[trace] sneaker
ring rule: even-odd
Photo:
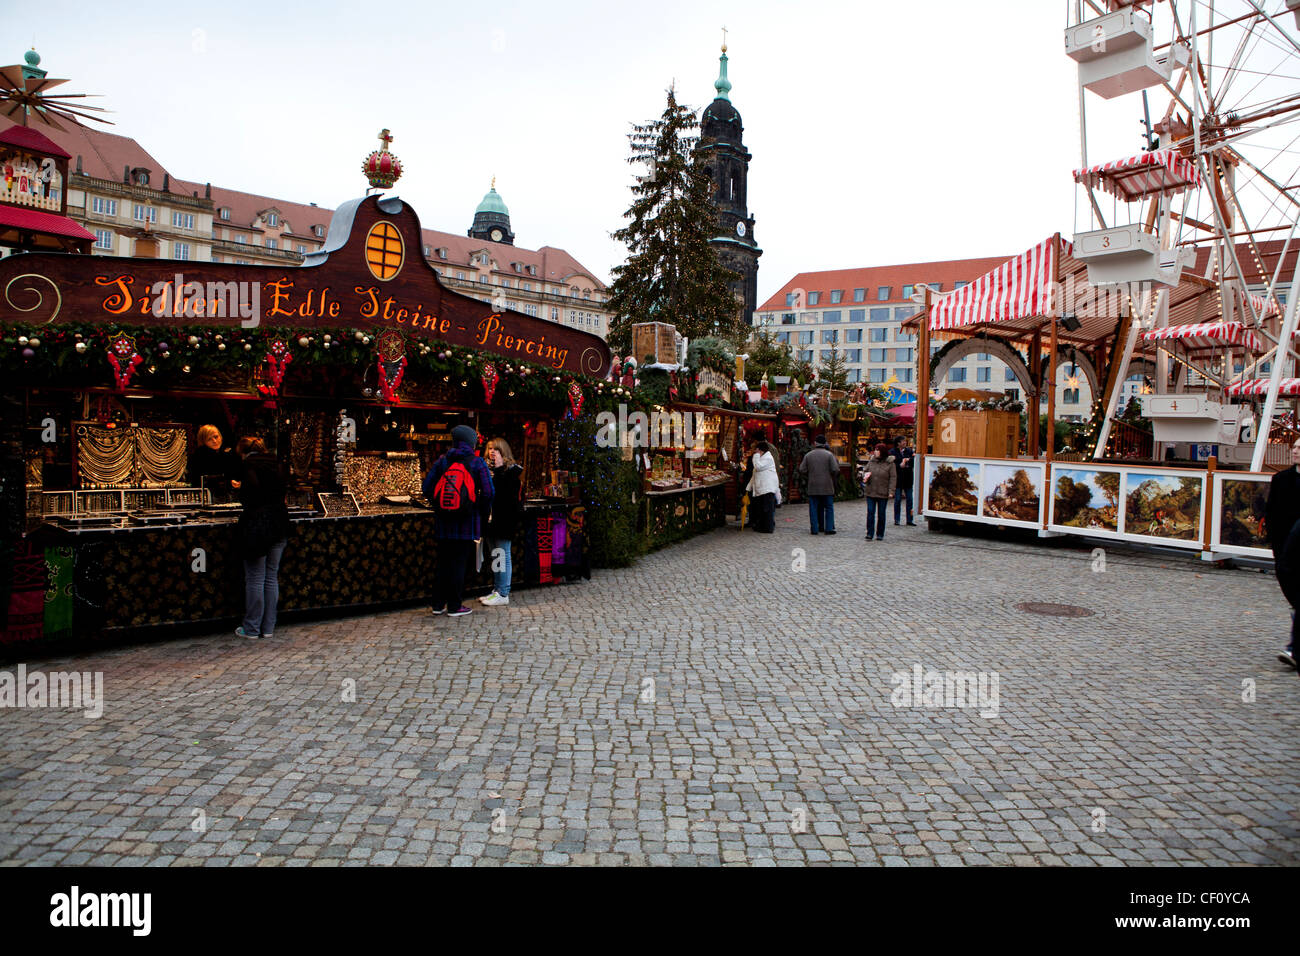
[[[440,608],[432,608],[430,611],[431,614],[436,616],[438,615],[442,615],[446,613],[446,607]]]
[[[823,534],[830,535],[835,535],[837,531],[831,530],[827,531],[824,531]]]
[[[873,541],[875,538],[871,535],[866,535],[865,540],[869,541]]]
[[[456,610],[448,612],[448,617],[456,617],[468,615],[472,613],[472,609],[463,605]]]
[[[274,637],[274,632],[266,632],[261,635],[261,639],[266,639]]]
[[[911,521],[906,522],[907,526],[911,526],[915,527],[916,526],[915,522]]]
[[[494,590],[486,595],[481,596],[477,600],[484,604],[491,605],[494,599],[500,595]]]
[[[1278,654],[1278,660],[1293,668],[1297,667],[1296,661],[1291,652],[1285,651]]]
[[[509,603],[509,597],[493,592],[493,593],[481,599],[482,603],[487,606],[507,606]]]
[[[256,634],[247,633],[241,624],[235,631],[236,636],[252,640],[260,639],[260,635]]]

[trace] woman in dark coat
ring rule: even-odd
[[[878,443],[870,459],[864,467],[863,472],[864,489],[868,506],[866,536],[867,540],[884,539],[885,533],[886,511],[889,502],[894,496],[897,485],[897,469],[894,456],[889,454],[887,446],[883,443]]]
[[[244,437],[235,447],[243,465],[238,495],[243,507],[237,528],[245,570],[246,606],[243,624],[235,631],[238,636],[255,639],[273,636],[276,621],[278,598],[278,570],[287,542],[289,522],[286,500],[286,483],[281,466],[259,437]]]
[[[1295,668],[1295,637],[1300,625],[1295,614],[1300,607],[1300,469],[1300,439],[1291,448],[1291,467],[1277,473],[1271,479],[1265,515],[1265,531],[1274,555],[1276,575],[1283,594],[1292,607],[1292,625],[1290,639],[1285,651],[1278,655],[1279,659]]]
[[[486,606],[503,606],[509,604],[512,574],[511,547],[521,514],[521,484],[522,468],[515,461],[508,443],[503,438],[495,438],[489,442],[487,454],[488,463],[492,470],[492,481],[495,490],[492,501],[492,510],[486,534],[487,556],[492,566],[495,586],[493,592],[479,599]]]

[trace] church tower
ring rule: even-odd
[[[495,189],[495,177],[493,177],[491,189],[484,197],[476,210],[472,225],[466,234],[470,237],[488,241],[513,245],[515,237],[511,230],[509,212],[503,200]]]
[[[702,113],[700,147],[707,157],[707,167],[715,186],[713,199],[718,212],[717,235],[712,241],[722,264],[741,276],[732,286],[743,307],[741,318],[745,325],[753,325],[753,313],[757,306],[757,281],[758,259],[762,252],[754,238],[754,218],[749,214],[747,204],[747,179],[751,155],[743,146],[743,128],[740,115],[728,98],[732,86],[727,76],[727,48],[724,41],[720,59],[720,73],[715,85],[716,97]]]

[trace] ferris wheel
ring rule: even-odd
[[[1080,144],[1073,257],[1086,267],[1092,286],[1119,291],[1127,321],[1117,326],[1120,383],[1134,360],[1149,362],[1155,371],[1141,399],[1157,440],[1217,443],[1226,459],[1261,470],[1279,400],[1300,396],[1300,372],[1287,372],[1297,358],[1295,348],[1300,210],[1300,0],[1068,0],[1064,48],[1078,65]],[[1098,122],[1119,98],[1142,110],[1146,148],[1132,155],[1089,155],[1106,137]],[[1258,429],[1242,429],[1252,398],[1262,401]],[[1098,454],[1115,413],[1120,388],[1110,393]]]

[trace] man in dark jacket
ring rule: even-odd
[[[807,490],[811,530],[814,535],[822,531],[829,535],[835,534],[834,521],[834,497],[836,484],[840,471],[839,461],[829,449],[824,435],[817,435],[813,449],[806,453],[799,466],[800,473],[807,476]]]
[[[1285,597],[1293,608],[1291,637],[1286,650],[1278,655],[1279,659],[1295,668],[1295,640],[1298,624],[1295,611],[1300,608],[1300,470],[1300,439],[1291,448],[1291,467],[1277,473],[1271,479],[1265,515],[1265,531],[1274,555],[1276,576]]]
[[[434,507],[437,550],[432,613],[458,617],[471,613],[471,609],[463,604],[464,580],[475,557],[476,542],[482,538],[482,530],[490,512],[494,489],[488,465],[474,453],[478,443],[478,432],[465,424],[452,430],[453,447],[436,461],[423,482],[423,493]],[[462,465],[469,473],[473,486],[473,501],[464,516],[453,515],[439,509],[436,492],[438,482],[453,465]]]
[[[897,527],[900,523],[901,504],[906,501],[907,524],[914,527],[913,510],[914,461],[915,451],[900,437],[895,437],[892,451],[897,463],[897,482],[894,499],[894,523]]]

